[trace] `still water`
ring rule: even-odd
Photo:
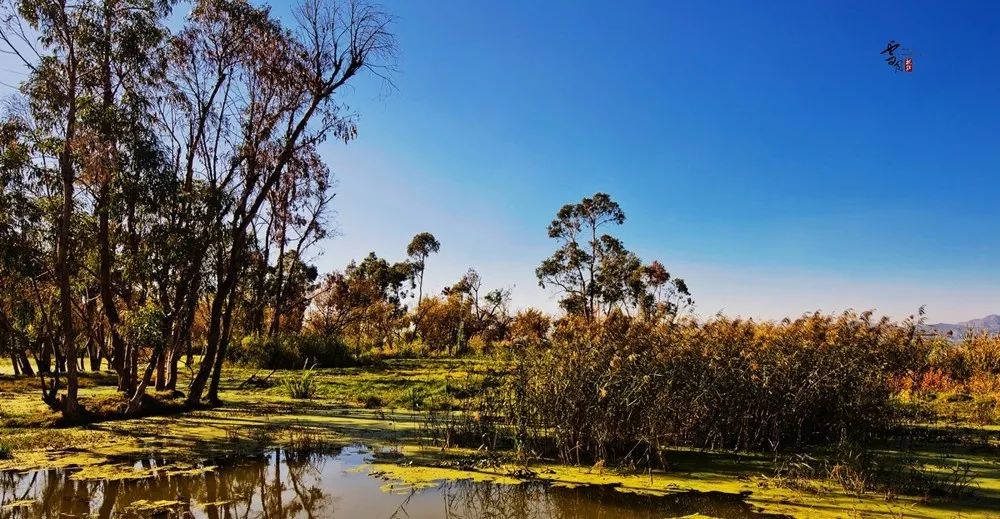
[[[24,473],[0,473],[0,519],[47,517],[169,517],[217,519],[244,518],[407,518],[414,519],[447,518],[648,518],[677,517],[696,513],[723,518],[766,517],[736,495],[716,493],[684,493],[663,497],[643,496],[619,492],[607,487],[578,487],[573,489],[536,483],[508,485],[466,481],[446,481],[431,488],[415,489],[371,475],[366,464],[372,460],[372,452],[362,446],[351,446],[335,454],[298,454],[277,449],[255,459],[214,464],[214,469],[136,479],[101,481],[77,481],[70,470],[43,470]],[[163,462],[151,460],[136,464],[136,470],[155,468]]]

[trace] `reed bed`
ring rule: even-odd
[[[561,319],[548,339],[520,346],[501,387],[484,395],[480,408],[473,413],[476,437],[503,437],[535,450],[553,450],[562,460],[577,463],[594,460],[657,462],[667,447],[685,446],[773,452],[817,444],[862,443],[901,420],[895,396],[899,380],[925,369],[928,347],[912,319],[901,322],[874,318],[872,314],[849,312],[837,315],[811,314],[792,320],[765,322],[719,317],[703,322],[654,323],[619,315],[598,322],[575,319]]]

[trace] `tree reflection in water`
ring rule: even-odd
[[[35,471],[23,474],[11,472],[0,473],[0,519],[79,517],[202,517],[210,519],[293,518],[330,517],[325,508],[332,505],[320,486],[320,476],[325,456],[316,454],[294,454],[279,449],[253,461],[192,474],[162,475],[140,479],[81,481],[72,478],[72,471],[55,469]],[[169,467],[164,460],[150,459],[135,467],[147,470]]]
[[[469,481],[449,481],[431,489],[411,491],[407,496],[381,491],[384,481],[350,470],[369,460],[371,452],[353,446],[336,455],[273,450],[255,459],[205,464],[213,470],[170,474],[170,466],[164,459],[150,459],[136,464],[135,470],[156,474],[152,477],[97,481],[76,480],[68,470],[47,470],[24,473],[0,473],[0,519],[76,517],[168,517],[222,519],[269,519],[355,517],[472,519],[613,518],[628,516],[632,519],[672,517],[698,513],[725,518],[763,517],[738,495],[715,493],[683,493],[665,497],[643,496],[620,492],[608,487],[561,488],[532,483],[511,486]]]

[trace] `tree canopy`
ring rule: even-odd
[[[623,225],[626,216],[618,203],[605,193],[597,193],[591,197],[585,197],[579,203],[563,205],[548,227],[548,235],[559,244],[558,249],[535,270],[541,288],[552,286],[561,291],[560,305],[567,313],[591,319],[617,311],[627,313],[636,312],[659,319],[672,317],[684,307],[692,305],[693,301],[683,280],[672,277],[658,260],[645,266],[636,254],[626,249],[622,241],[605,231],[611,225]]]

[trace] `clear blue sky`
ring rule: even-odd
[[[1000,312],[1000,213],[995,200],[1000,181],[1000,73],[997,69],[1000,4],[993,2],[724,2],[452,1],[388,1],[401,47],[395,92],[370,81],[359,82],[345,99],[360,116],[360,138],[346,146],[332,142],[323,150],[338,179],[337,220],[341,235],[323,243],[322,269],[338,268],[370,251],[399,260],[411,235],[427,229],[442,241],[442,252],[429,260],[426,293],[453,281],[470,265],[480,270],[489,286],[514,285],[515,305],[555,308],[555,295],[538,288],[532,271],[554,247],[544,230],[560,205],[603,190],[620,202],[629,218],[618,234],[646,260],[659,259],[690,284],[701,316],[718,312],[775,319],[816,309],[872,308],[899,317],[926,303],[931,321],[954,321]],[[878,54],[892,38],[915,52],[915,73],[893,73]]]
[[[429,262],[428,283],[436,288],[456,278],[468,266],[477,266],[492,285],[513,284],[516,304],[554,307],[554,297],[534,286],[533,269],[552,248],[544,229],[560,205],[602,190],[620,201],[629,218],[619,234],[646,259],[658,258],[690,284],[702,315],[725,313],[774,318],[815,309],[873,308],[899,317],[926,303],[931,320],[961,320],[1000,311],[1000,213],[996,201],[1000,178],[1000,73],[997,68],[1000,4],[993,2],[573,2],[432,2],[387,3],[396,16],[401,52],[395,91],[381,96],[377,85],[361,84],[347,100],[360,113],[361,139],[347,146],[332,145],[328,153],[339,180],[340,237],[326,244],[323,266],[337,266],[370,250],[400,258],[408,236],[427,229],[442,239],[442,254]],[[914,74],[894,73],[878,54],[892,38],[914,52]]]

